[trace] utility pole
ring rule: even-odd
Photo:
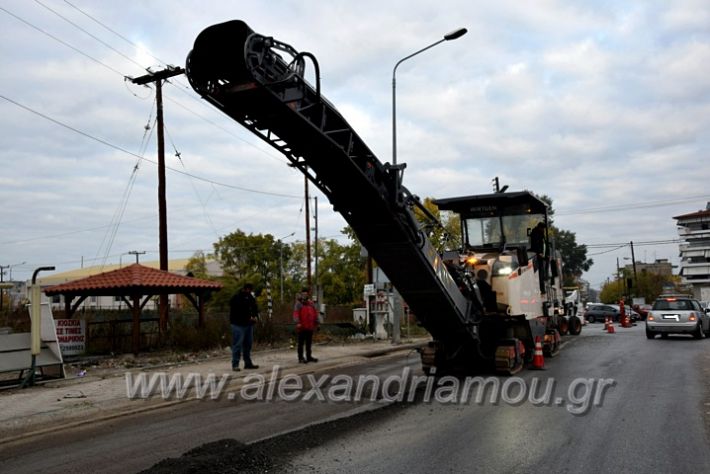
[[[4,281],[4,272],[6,268],[10,268],[9,264],[5,266],[0,265],[0,311],[4,310],[3,309],[4,289],[2,285]]]
[[[503,193],[508,189],[508,185],[504,185],[503,187],[500,187],[499,177],[495,176],[492,182],[494,185],[494,192],[497,193]]]
[[[639,296],[638,282],[637,273],[636,263],[635,259],[633,241],[630,241],[630,244],[632,260],[634,279],[634,287],[633,294],[637,296]]]
[[[136,260],[136,264],[140,263],[139,262],[139,255],[142,255],[146,253],[145,251],[129,251],[128,254],[135,255]]]
[[[305,213],[306,235],[306,258],[307,280],[307,286],[311,292],[312,290],[311,260],[310,228],[309,196],[308,178],[304,176],[305,196]]]
[[[318,260],[318,201],[317,196],[314,196],[314,259],[314,274],[315,294],[317,298],[319,304],[320,304],[319,283]]]
[[[179,67],[167,66],[164,70],[142,76],[131,80],[134,84],[143,85],[153,82],[156,87],[158,157],[158,193],[159,215],[159,240],[160,270],[164,271],[168,270],[167,214],[166,207],[166,192],[164,136],[163,115],[162,86],[163,81],[171,77],[184,74],[185,70]],[[168,294],[161,294],[159,308],[161,331],[165,331],[167,327],[168,313]]]
[[[625,281],[621,275],[621,273],[619,263],[619,257],[616,257],[616,270],[617,268],[616,279],[618,283],[621,279],[622,287],[621,286],[622,291],[622,300],[623,298],[624,300],[626,291],[625,290]]]

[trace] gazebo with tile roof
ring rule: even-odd
[[[204,303],[211,293],[222,289],[222,283],[180,275],[143,266],[137,263],[120,269],[49,287],[44,289],[46,296],[64,295],[66,315],[69,319],[85,299],[90,296],[113,296],[120,297],[131,309],[133,318],[132,337],[134,354],[140,350],[140,313],[151,297],[158,295],[183,294],[198,311],[198,320],[201,328],[204,324]]]

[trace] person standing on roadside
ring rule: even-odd
[[[250,283],[246,283],[241,290],[232,297],[230,301],[230,310],[229,315],[232,334],[232,371],[239,371],[240,358],[243,356],[245,365],[244,369],[255,369],[259,367],[253,364],[251,357],[251,351],[253,343],[253,328],[254,324],[258,318],[258,309],[255,298],[252,293],[253,287]]]
[[[296,324],[296,330],[298,337],[298,359],[300,363],[317,362],[318,360],[312,356],[312,342],[313,334],[318,325],[318,314],[313,302],[310,297],[310,292],[308,288],[303,288],[297,299],[294,309],[293,317]],[[304,355],[304,344],[305,346],[305,358]]]

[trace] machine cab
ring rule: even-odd
[[[547,223],[547,216],[548,208],[547,203],[528,191],[520,192],[487,194],[436,200],[435,204],[442,210],[448,210],[458,213],[461,219],[464,251],[484,252],[489,251],[500,252],[513,249],[530,249],[530,234],[539,222]]]
[[[542,262],[549,259],[536,259],[536,254],[542,253],[546,258],[554,254],[550,248],[547,232],[548,214],[548,204],[528,191],[448,198],[434,201],[440,210],[454,211],[460,216],[463,246],[461,253],[461,262],[473,276],[484,293],[490,292],[489,302],[493,297],[498,311],[504,311],[508,314],[525,314],[529,317],[541,314],[540,306],[546,292],[548,279],[543,277]],[[540,248],[532,249],[535,238],[530,236],[536,232],[543,232],[538,241]],[[535,229],[539,223],[545,224],[544,228]],[[492,305],[486,304],[490,311]]]

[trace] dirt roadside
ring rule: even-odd
[[[194,393],[180,399],[155,397],[144,399],[129,398],[127,388],[127,373],[134,377],[142,374],[164,373],[169,377],[175,374],[200,374],[203,378],[215,373],[218,378],[223,374],[232,374],[229,348],[219,350],[188,354],[168,353],[86,360],[66,365],[66,378],[42,383],[23,389],[17,388],[0,390],[0,446],[50,432],[142,412],[168,407],[194,399]],[[401,345],[393,345],[388,341],[375,341],[369,340],[350,343],[331,343],[314,346],[314,355],[319,358],[318,368],[328,368],[359,363],[373,356],[402,351],[411,351],[426,343],[427,338],[407,340]],[[253,360],[260,368],[249,373],[270,374],[275,366],[281,367],[282,375],[313,370],[308,365],[298,364],[295,349],[284,348],[254,351]],[[242,379],[234,376],[229,383],[229,389],[236,388]],[[244,371],[236,373],[244,375]]]

